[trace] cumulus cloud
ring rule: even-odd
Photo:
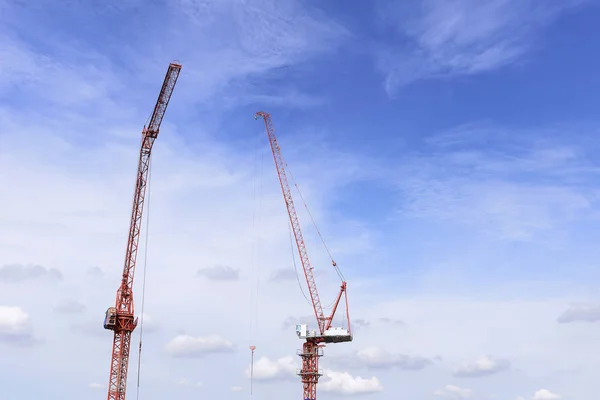
[[[354,377],[349,372],[338,372],[330,370],[324,370],[324,377],[319,384],[319,388],[324,391],[348,395],[369,394],[383,391],[383,386],[378,378],[374,376],[370,378],[365,378],[358,376]]]
[[[54,309],[55,312],[61,314],[80,314],[84,312],[86,308],[83,304],[75,300],[70,299],[66,299],[61,301]]]
[[[397,368],[405,370],[421,370],[433,362],[426,358],[418,356],[412,356],[401,354],[393,354],[379,347],[372,346],[358,351],[355,356],[360,365],[366,365],[368,368],[381,369]]]
[[[144,333],[151,333],[157,331],[159,328],[159,326],[155,319],[146,313],[142,313],[139,318],[138,323],[141,324],[143,319],[143,325]]]
[[[276,360],[271,360],[268,358],[263,356],[254,363],[254,380],[263,381],[284,380],[293,378],[296,374],[297,365],[293,357],[289,356],[279,358]],[[246,376],[250,377],[250,366],[245,371]]]
[[[30,316],[21,307],[11,306],[0,306],[0,341],[3,342],[20,345],[29,345],[34,343],[35,339],[33,338],[30,326]]]
[[[232,352],[235,346],[229,341],[217,335],[212,335],[205,337],[195,337],[183,334],[175,337],[166,345],[165,350],[170,356],[177,357],[187,357],[192,358],[201,357],[207,354],[214,353]]]
[[[352,319],[352,325],[354,325],[356,327],[366,327],[370,326],[370,322],[367,320],[362,318]]]
[[[453,371],[453,375],[457,377],[477,377],[489,375],[504,371],[510,368],[510,362],[506,360],[500,360],[494,359],[488,356],[484,356],[473,362],[464,364],[458,367]]]
[[[202,384],[201,382],[197,382],[194,384],[187,378],[184,377],[177,380],[177,385],[180,386],[188,387],[193,386],[199,387],[203,385]]]
[[[550,391],[546,389],[541,389],[537,391],[536,391],[533,397],[533,400],[558,400],[562,398],[560,395],[553,393]]]
[[[600,321],[600,304],[577,304],[571,306],[558,317],[557,322],[560,323],[585,322],[596,322]]]
[[[285,281],[293,281],[297,280],[297,276],[295,271],[293,269],[287,268],[285,269],[278,269],[272,272],[268,281],[277,283]]]
[[[100,267],[96,266],[95,266],[87,269],[86,274],[91,277],[96,278],[101,278],[105,276],[104,272]]]
[[[57,269],[53,268],[48,269],[42,266],[36,265],[31,265],[27,266],[20,264],[12,264],[6,265],[0,268],[0,281],[16,283],[31,280],[39,279],[62,280],[63,277],[61,272]]]
[[[378,322],[385,324],[389,324],[393,325],[404,326],[405,324],[404,322],[398,319],[393,319],[385,317],[380,317],[382,318],[378,318]]]
[[[223,265],[217,265],[217,266],[205,268],[198,270],[198,275],[205,277],[210,280],[217,281],[235,281],[239,279],[239,269],[233,269],[232,267]]]
[[[312,315],[306,315],[299,317],[293,317],[291,316],[285,319],[282,324],[282,329],[285,330],[289,329],[296,326],[298,324],[316,325],[316,318],[314,314]]]
[[[461,388],[457,386],[453,385],[446,385],[446,386],[433,392],[434,395],[440,397],[445,397],[453,399],[467,399],[471,397],[473,392],[471,389]]]
[[[109,335],[113,334],[103,328],[103,319],[88,319],[88,320],[72,324],[71,326],[74,331],[87,337],[105,338]]]

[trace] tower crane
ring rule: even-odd
[[[143,128],[136,183],[125,259],[121,283],[117,291],[115,306],[107,309],[103,328],[114,331],[108,391],[108,400],[125,400],[131,335],[138,323],[134,313],[133,284],[143,212],[144,203],[152,146],[159,133],[160,126],[182,66],[174,61],[169,66],[156,104],[148,125]]]
[[[314,276],[314,268],[310,262],[292,196],[285,169],[285,163],[274,130],[270,114],[261,111],[255,114],[255,119],[263,118],[278,175],[290,222],[309,291],[317,324],[318,330],[310,330],[306,324],[296,325],[296,331],[298,338],[305,340],[302,350],[298,350],[297,354],[301,357],[302,363],[301,369],[297,373],[301,378],[303,385],[303,400],[316,400],[316,389],[318,381],[322,374],[318,367],[319,359],[323,354],[323,348],[328,343],[351,342],[353,338],[351,331],[349,313],[348,314],[347,284],[336,263],[332,258],[332,263],[342,282],[339,292],[333,304],[331,314],[326,317],[321,303]],[[345,301],[346,327],[331,327],[332,322],[343,295]]]

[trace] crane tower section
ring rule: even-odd
[[[303,384],[303,400],[316,400],[316,387],[321,374],[318,365],[319,359],[323,354],[322,347],[329,343],[349,342],[353,340],[348,309],[347,284],[336,264],[332,259],[333,266],[342,280],[339,292],[333,304],[331,314],[325,315],[320,299],[314,275],[314,267],[311,265],[299,222],[285,168],[286,164],[283,158],[280,147],[275,134],[270,114],[261,111],[255,114],[255,119],[262,118],[264,121],[281,187],[294,237],[306,280],[317,323],[318,330],[310,330],[306,324],[296,325],[296,332],[298,337],[305,340],[302,350],[297,353],[302,358],[302,367],[298,372]],[[331,327],[332,322],[343,295],[345,301],[346,327]]]
[[[115,307],[108,307],[104,322],[104,328],[114,331],[114,335],[110,369],[110,376],[108,390],[108,400],[125,400],[127,377],[131,338],[131,334],[137,325],[137,319],[134,314],[133,285],[146,190],[152,147],[159,133],[159,129],[181,69],[181,65],[177,63],[171,63],[164,79],[163,84],[148,125],[143,127],[142,136],[129,232],[121,283],[117,291]]]

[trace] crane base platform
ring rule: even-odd
[[[342,328],[335,327],[327,329],[322,335],[315,330],[309,330],[306,324],[296,325],[296,331],[298,338],[308,340],[315,340],[321,343],[333,343],[348,342],[352,341],[353,337],[350,331],[346,329]]]

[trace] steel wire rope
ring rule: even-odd
[[[296,189],[301,198],[303,204],[308,213],[313,225],[319,236],[328,254],[336,272],[342,281],[346,281],[341,271],[335,262],[329,249],[310,211],[299,187],[289,166],[281,154],[281,157]],[[291,221],[288,227],[290,238],[290,244],[291,244],[294,269],[296,273],[296,278],[302,293],[307,302],[312,306],[312,302],[309,300],[302,287],[297,269],[291,227]],[[334,298],[328,305],[323,307],[325,310],[331,309],[335,303],[337,298]]]
[[[250,375],[250,393],[252,396],[253,388],[254,356],[254,334],[258,332],[259,289],[260,248],[260,240],[259,236],[262,223],[262,215],[263,175],[264,155],[260,150],[260,138],[258,135],[254,155],[253,192],[252,238],[251,245],[251,261],[250,265],[251,269],[249,313],[250,318],[249,327],[249,345],[252,352],[251,356]],[[260,156],[260,169],[259,166],[259,154]],[[259,180],[259,185],[256,184]]]
[[[143,275],[142,282],[142,297],[141,304],[140,327],[140,334],[138,352],[137,377],[136,396],[136,400],[139,400],[140,384],[141,362],[142,345],[144,321],[145,291],[146,287],[148,243],[149,232],[151,187],[152,171],[152,154],[150,154],[148,162],[147,194],[145,199],[146,205],[146,227],[145,232],[144,255]]]
[[[296,277],[297,282],[303,296],[309,305],[310,304],[312,307],[312,303],[304,291],[302,285],[298,271],[295,256],[294,240],[292,234],[291,222],[290,224],[289,222],[288,226],[290,245],[292,256],[293,266],[295,271]]]
[[[317,232],[320,239],[328,254],[333,266],[341,281],[346,281],[341,271],[334,260],[329,248],[326,243],[323,236],[322,236],[321,232],[316,223],[300,189],[286,161],[282,158],[288,171],[293,183],[297,190],[303,204],[311,220],[314,227]]]

